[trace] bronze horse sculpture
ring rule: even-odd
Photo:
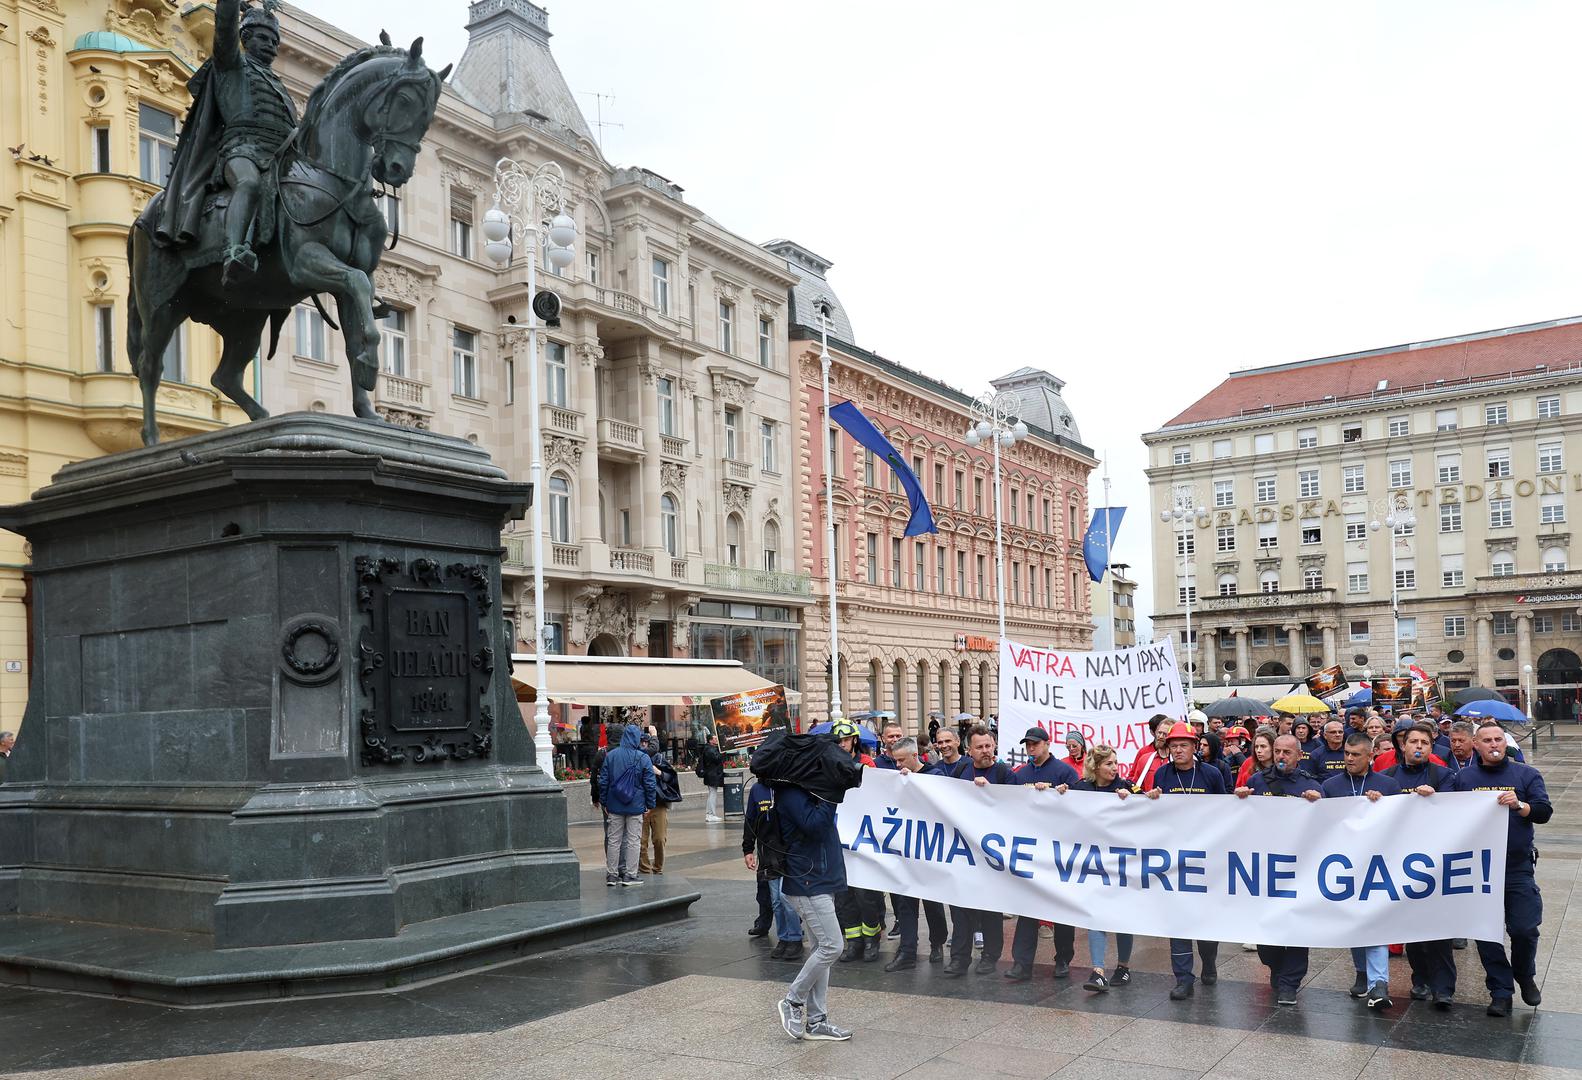
[[[274,158],[260,206],[256,271],[240,281],[224,281],[218,262],[224,247],[224,190],[208,196],[197,241],[184,249],[163,245],[153,238],[169,189],[154,196],[130,231],[127,245],[132,278],[127,337],[130,362],[142,388],[144,445],[157,444],[156,395],[163,373],[163,355],[173,333],[188,319],[211,326],[223,339],[223,352],[211,383],[256,420],[270,415],[243,387],[242,374],[257,353],[264,325],[271,325],[269,356],[274,354],[282,324],[294,305],[326,291],[334,297],[351,369],[355,416],[377,419],[370,395],[378,378],[379,314],[371,279],[387,237],[387,225],[374,200],[374,181],[395,189],[411,178],[422,139],[431,121],[449,66],[437,74],[422,63],[422,37],[408,49],[393,47],[383,33],[381,45],[361,49],[342,60],[311,93],[298,126]]]

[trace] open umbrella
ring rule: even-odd
[[[1249,698],[1237,697],[1218,699],[1205,707],[1203,711],[1208,717],[1232,718],[1265,717],[1271,715],[1271,710],[1266,703]]]
[[[861,744],[868,747],[876,747],[878,743],[877,736],[867,728],[859,724],[857,728]],[[825,721],[809,729],[809,734],[828,734],[832,729],[832,722]]]
[[[1451,694],[1451,701],[1456,707],[1477,701],[1505,701],[1504,696],[1496,691],[1485,687],[1472,686],[1458,690]]]
[[[1373,701],[1373,694],[1371,688],[1361,688],[1348,697],[1344,703],[1344,707],[1351,708],[1360,706],[1371,705]]]
[[[1328,704],[1309,694],[1291,694],[1277,700],[1270,705],[1272,712],[1296,715],[1328,713],[1332,710]]]
[[[975,720],[976,718],[974,714],[966,712],[957,713],[954,719],[956,722]]]
[[[1454,715],[1478,719],[1491,718],[1503,724],[1507,723],[1524,725],[1528,722],[1525,714],[1509,703],[1502,700],[1477,700],[1460,706]]]

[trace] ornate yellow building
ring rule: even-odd
[[[160,185],[169,164],[179,123],[189,103],[185,82],[208,53],[213,31],[212,7],[159,0],[0,0],[0,394],[0,504],[22,501],[67,463],[140,445],[140,393],[125,354],[128,226]],[[205,327],[187,326],[170,347],[159,397],[161,429],[171,436],[210,430],[245,418],[208,385],[219,342]],[[28,680],[23,541],[0,530],[0,730],[14,730],[20,722]]]

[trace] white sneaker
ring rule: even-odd
[[[982,950],[984,946],[983,936],[981,932],[976,932],[974,935],[974,948],[978,950]]]
[[[717,816],[709,815],[705,817],[705,823],[720,823],[723,819]]]
[[[783,1028],[792,1039],[799,1040],[803,1038],[806,1025],[805,1011],[803,1006],[791,1002],[785,999],[781,999],[778,1004],[778,1010]]]
[[[845,1041],[851,1039],[852,1035],[850,1031],[837,1027],[825,1019],[807,1025],[803,1037],[808,1040],[819,1041]]]

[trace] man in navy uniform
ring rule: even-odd
[[[1542,777],[1535,768],[1510,759],[1504,730],[1495,724],[1478,729],[1476,740],[1479,761],[1457,772],[1450,791],[1499,791],[1498,802],[1509,809],[1508,839],[1504,902],[1506,928],[1512,941],[1509,959],[1502,941],[1477,941],[1477,948],[1486,973],[1486,984],[1492,998],[1486,1014],[1498,1017],[1510,1016],[1514,988],[1519,986],[1524,1004],[1538,1006],[1542,998],[1535,980],[1537,947],[1543,902],[1533,874],[1537,855],[1534,845],[1534,826],[1551,820],[1553,809]]]
[[[1360,797],[1376,803],[1384,795],[1396,795],[1402,792],[1401,784],[1391,775],[1372,771],[1373,741],[1366,733],[1352,732],[1345,739],[1345,769],[1322,782],[1321,791],[1325,798]],[[1378,944],[1351,948],[1356,978],[1349,994],[1354,998],[1365,998],[1369,1009],[1387,1009],[1393,1005],[1388,992],[1388,944]]]
[[[1039,727],[1031,727],[1025,732],[1022,742],[1029,759],[1014,770],[1014,782],[1020,785],[1031,785],[1037,790],[1046,790],[1063,784],[1069,786],[1079,782],[1080,777],[1074,768],[1051,752],[1048,733]],[[1013,964],[1004,976],[1014,981],[1025,981],[1031,978],[1038,938],[1039,919],[1019,915],[1014,932],[1011,952]],[[1053,978],[1062,979],[1069,977],[1071,961],[1075,953],[1075,928],[1069,925],[1053,924],[1054,958]]]
[[[1153,786],[1146,792],[1146,798],[1157,799],[1163,794],[1225,794],[1224,778],[1217,766],[1197,760],[1198,736],[1187,724],[1178,722],[1166,733],[1165,746],[1170,759],[1154,774]],[[1170,942],[1171,963],[1175,984],[1170,992],[1171,1000],[1183,1000],[1194,993],[1193,956],[1193,940],[1172,938]],[[1217,984],[1217,941],[1197,941],[1197,949],[1201,963],[1201,978],[1205,985]]]
[[[950,959],[943,969],[944,976],[957,977],[965,975],[972,966],[971,957],[975,934],[982,933],[984,946],[975,969],[979,975],[995,973],[1003,947],[1003,917],[1001,913],[952,905],[950,913],[951,934]],[[963,758],[943,774],[969,781],[978,786],[1015,784],[1015,778],[1010,766],[996,759],[996,737],[986,725],[978,724],[969,733],[970,757]]]

